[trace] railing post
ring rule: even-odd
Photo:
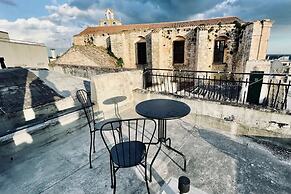
[[[143,68],[143,79],[142,77],[143,81],[143,89],[146,89],[146,74],[145,76],[146,70],[148,68]]]
[[[153,80],[153,76],[152,71],[153,69],[148,68],[144,68],[143,71],[143,89],[147,89],[147,88],[152,86],[153,84],[152,85]]]

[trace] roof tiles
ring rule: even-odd
[[[204,25],[216,25],[220,23],[223,24],[230,24],[236,22],[234,21],[243,22],[237,17],[224,17],[220,18],[217,18],[202,20],[185,21],[173,22],[151,23],[137,24],[122,25],[116,26],[106,26],[88,27],[77,35],[97,34],[101,34],[106,33],[110,34],[115,33],[119,33],[123,31],[128,31],[140,29],[148,29],[169,28],[177,28],[193,26]]]

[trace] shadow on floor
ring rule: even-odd
[[[236,141],[236,137],[231,138],[222,134],[212,131],[203,129],[199,129],[199,134],[202,138],[221,152],[236,160],[236,176],[235,180],[236,180],[237,193],[289,193],[291,190],[291,169],[284,162],[279,160],[275,158],[270,157],[270,152],[260,147],[261,146],[253,142],[251,146],[247,140],[240,142]]]

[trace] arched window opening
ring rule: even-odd
[[[184,57],[185,51],[184,53],[185,47],[185,39],[182,37],[176,37],[178,38],[174,41],[173,42],[173,63],[184,63]]]
[[[219,37],[215,40],[214,45],[214,56],[213,63],[216,64],[221,64],[225,63],[225,51],[227,38],[225,37]]]
[[[146,47],[147,47],[145,38],[143,37],[139,37],[140,39],[136,44],[137,60],[137,64],[141,65],[146,64],[147,64],[147,53],[146,49],[147,51]]]

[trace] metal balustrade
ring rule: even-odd
[[[246,104],[254,106],[259,106],[279,110],[283,110],[288,108],[288,95],[291,99],[291,93],[290,89],[291,83],[291,75],[287,74],[265,74],[260,72],[246,73],[218,72],[220,71],[196,71],[182,70],[160,69],[144,69],[143,78],[144,89],[165,94],[175,95],[181,97],[196,98],[235,104]]]

